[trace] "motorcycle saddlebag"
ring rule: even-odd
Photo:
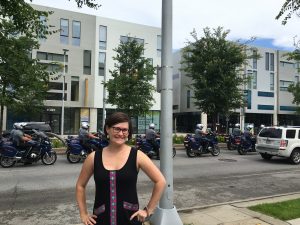
[[[71,144],[70,147],[70,152],[75,155],[79,155],[81,153],[82,149],[83,149],[81,145],[77,144]]]
[[[11,158],[15,157],[18,151],[17,150],[17,149],[12,146],[7,145],[3,145],[2,148],[1,155],[2,155],[6,157],[11,157]]]

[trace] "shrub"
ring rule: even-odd
[[[56,138],[51,138],[50,141],[51,139],[52,147],[55,148],[59,148],[64,147],[64,143],[62,143],[62,141]]]
[[[177,134],[173,135],[173,144],[183,144],[184,140],[184,136],[182,135],[175,135]]]

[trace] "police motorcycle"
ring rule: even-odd
[[[195,138],[193,134],[187,134],[185,138],[184,139],[184,144],[186,151],[187,156],[189,157],[193,157],[200,156],[203,154],[207,154],[209,153],[214,156],[218,156],[220,153],[220,148],[219,148],[217,139],[215,133],[210,130],[209,130],[205,137],[199,138]]]
[[[241,140],[241,136],[240,135],[236,135],[230,134],[227,138],[226,136],[227,149],[230,150],[236,150],[240,144]]]
[[[56,152],[52,149],[51,142],[48,136],[44,132],[33,129],[32,134],[33,140],[29,141],[30,146],[21,148],[15,146],[11,140],[3,140],[5,139],[0,140],[0,149],[1,153],[0,160],[0,165],[5,168],[12,167],[17,163],[23,163],[25,164],[37,162],[41,160],[44,165],[51,165],[55,163],[57,159]]]
[[[95,151],[102,149],[107,146],[108,146],[108,141],[105,136],[105,135],[100,129],[96,135],[99,138],[95,139],[91,139],[87,140],[87,144],[92,147],[90,148],[92,149],[86,149],[80,142],[80,141],[78,137],[68,136],[68,138],[64,141],[66,141],[67,147],[66,153],[67,159],[70,163],[79,163],[80,161],[85,159],[88,155],[90,152]]]
[[[240,145],[239,145],[237,150],[240,155],[244,155],[248,153],[249,152],[256,152],[255,147],[256,141],[256,137],[250,133],[250,131],[253,127],[252,125],[248,125],[246,128],[245,132],[242,134],[241,139]]]
[[[238,123],[236,124],[235,125],[233,131],[230,135],[226,137],[227,149],[230,150],[236,150],[240,144],[241,140],[241,135],[242,133],[240,129],[240,124]]]
[[[140,150],[144,153],[150,158],[152,159],[153,158],[160,159],[160,149],[159,147],[158,154],[154,151],[154,148],[152,144],[146,140],[146,138],[141,135],[136,135],[136,141],[135,145],[136,149]],[[173,146],[172,151],[172,157],[174,158],[176,154],[176,150]],[[160,138],[156,138],[156,140],[155,140],[158,146],[160,146]]]

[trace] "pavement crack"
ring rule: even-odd
[[[18,196],[18,187],[19,181],[15,184],[13,194],[13,200],[11,206],[9,207],[10,209],[10,213],[13,213],[16,203]]]

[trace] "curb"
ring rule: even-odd
[[[252,217],[255,218],[259,219],[267,223],[275,225],[288,225],[292,224],[287,221],[283,221],[264,214],[250,210],[247,207],[264,203],[277,202],[300,198],[300,192],[290,192],[292,193],[287,193],[283,194],[268,196],[253,198],[242,200],[233,201],[221,203],[212,204],[203,206],[198,206],[178,209],[177,211],[180,213],[184,213],[188,214],[193,212],[194,211],[201,210],[209,208],[214,207],[225,205],[229,205],[235,207],[237,211],[239,211]],[[281,198],[286,198],[287,199],[283,199]]]
[[[220,203],[211,204],[207,205],[190,207],[177,209],[178,212],[187,212],[187,213],[194,210],[199,210],[212,207],[224,205],[232,205],[241,203],[245,203],[249,202],[249,206],[251,205],[257,205],[255,204],[250,204],[250,202],[259,201],[265,200],[273,198],[285,197],[286,196],[299,195],[300,198],[300,192],[291,192],[289,193],[281,194],[268,196],[253,198],[246,199],[242,200],[231,201]],[[248,206],[244,206],[246,207],[241,207],[243,208],[248,207]]]

